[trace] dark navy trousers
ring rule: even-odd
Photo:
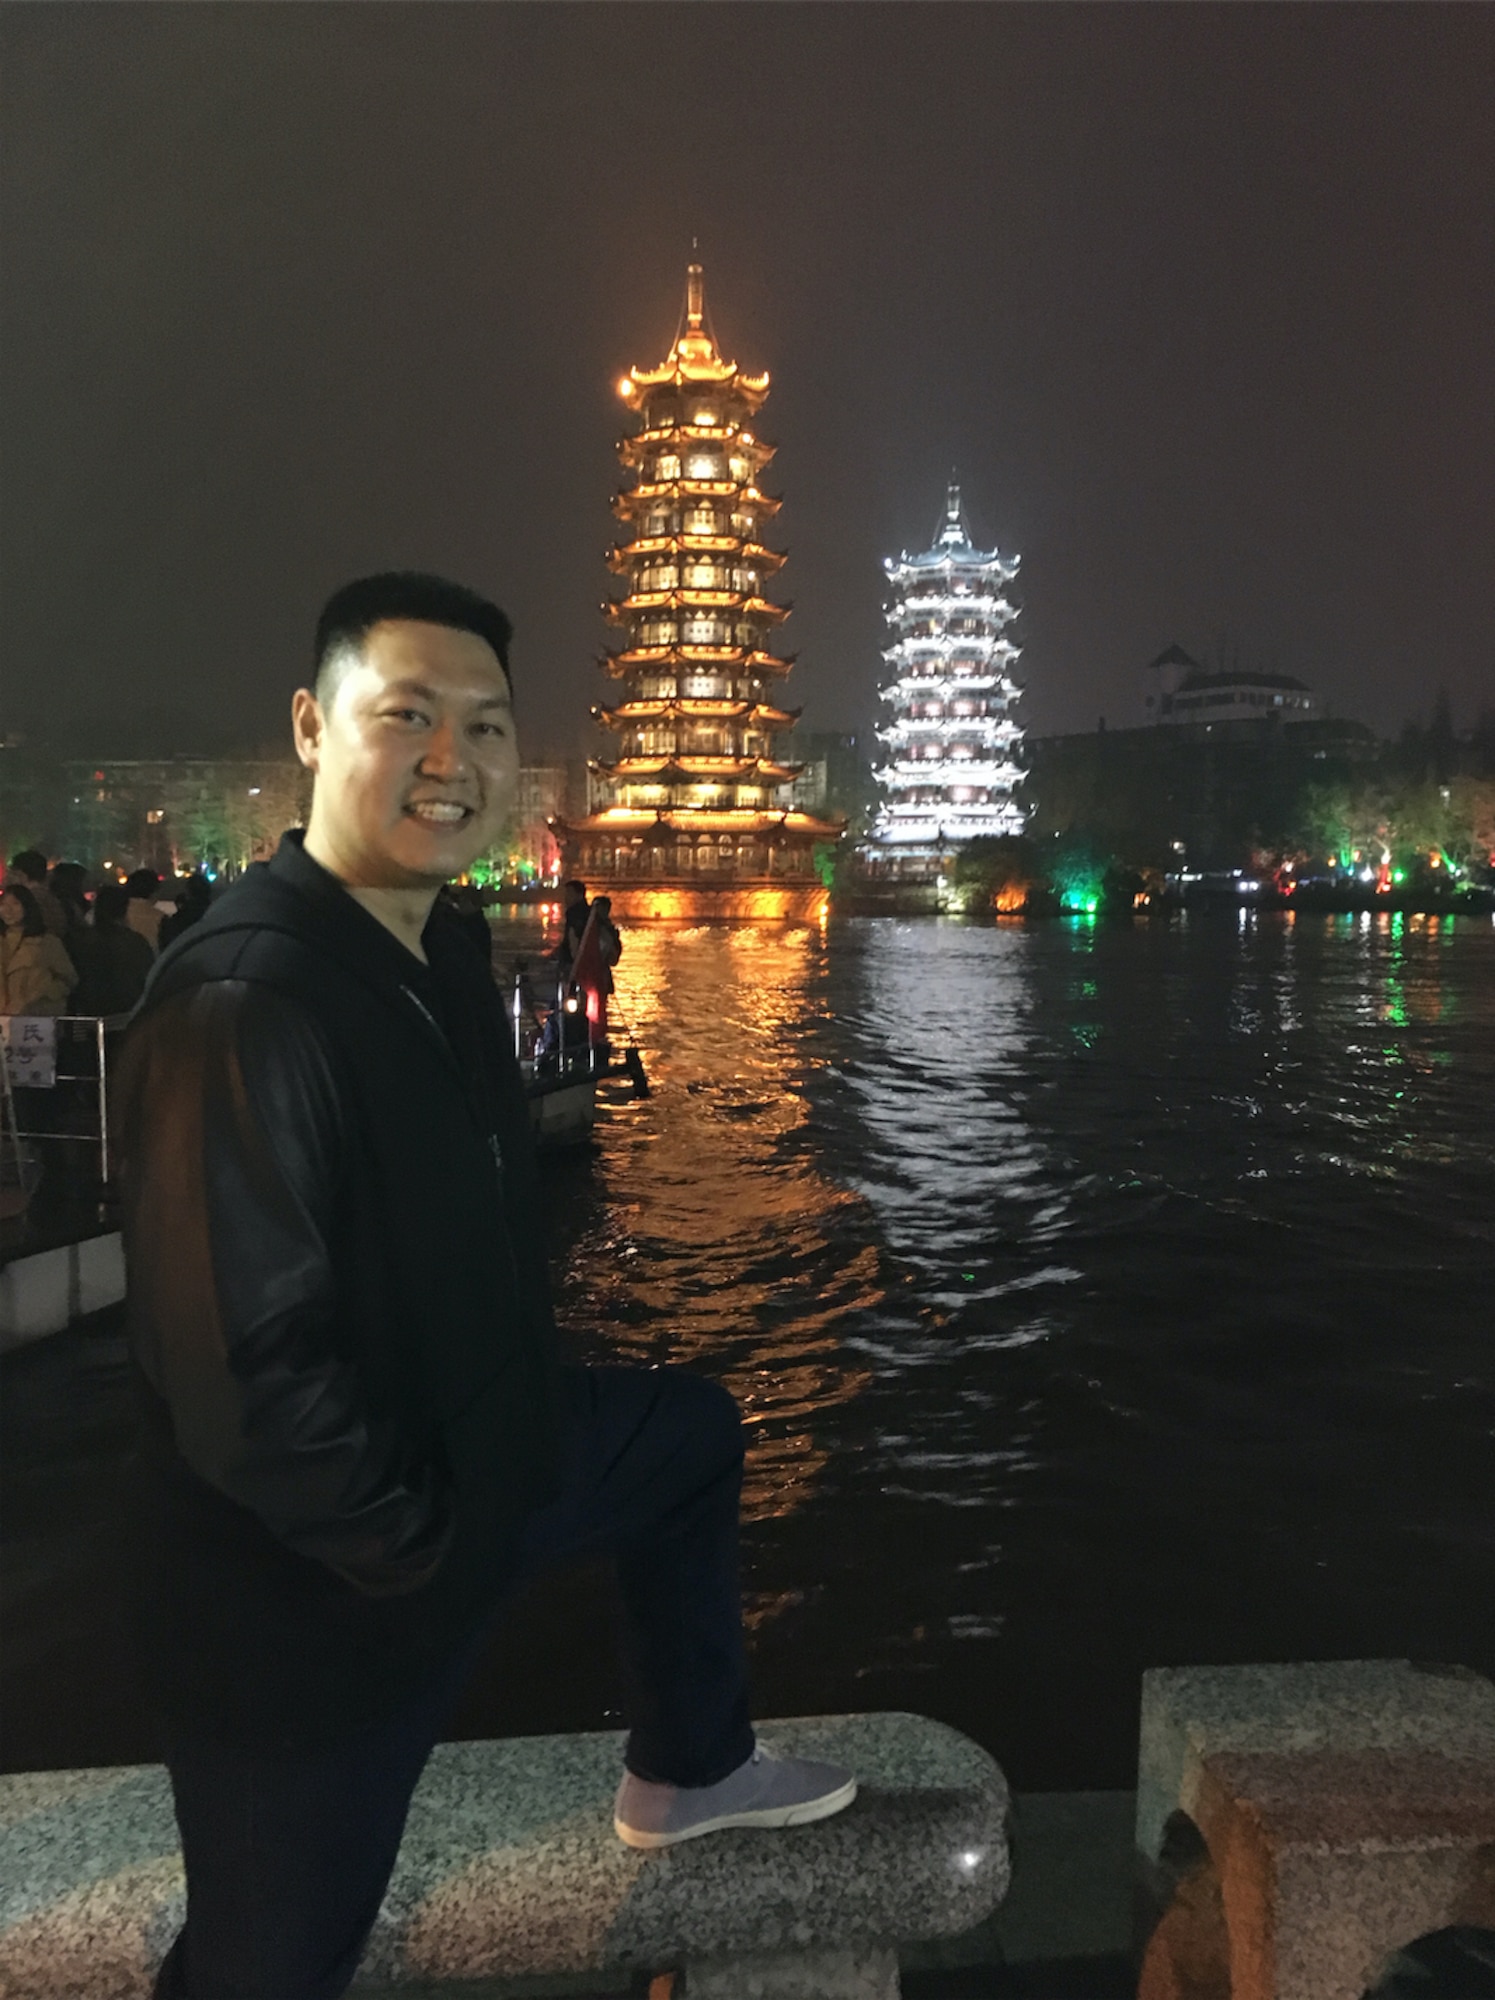
[[[738,1512],[743,1454],[739,1413],[727,1391],[688,1373],[607,1368],[567,1370],[568,1440],[562,1496],[527,1523],[516,1587],[546,1569],[573,1558],[611,1554],[621,1583],[630,1708],[626,1763],[639,1776],[689,1786],[714,1784],[752,1754],[737,1565]],[[334,2000],[351,1981],[395,1862],[410,1799],[422,1769],[489,1634],[485,1631],[383,1725],[309,1756],[268,1756],[205,1741],[174,1743],[168,1759],[187,1878],[187,1921],[160,1971],[155,2000]]]

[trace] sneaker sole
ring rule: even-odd
[[[702,1821],[680,1831],[657,1833],[634,1828],[615,1817],[614,1828],[619,1839],[633,1849],[657,1850],[721,1830],[736,1828],[772,1829],[807,1824],[835,1815],[853,1802],[857,1795],[857,1781],[853,1778],[835,1792],[793,1805],[744,1811]]]

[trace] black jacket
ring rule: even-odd
[[[511,1572],[522,1519],[554,1492],[559,1449],[555,1349],[526,1106],[498,990],[466,938],[433,917],[424,967],[289,837],[162,957],[128,1037],[115,1084],[131,1335],[146,1421],[134,1504],[144,1628],[156,1691],[171,1723],[253,1742],[314,1743],[380,1718],[480,1625]]]

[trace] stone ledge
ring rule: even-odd
[[[645,1969],[771,1953],[831,1952],[967,1931],[999,1904],[1008,1886],[1007,1786],[993,1760],[953,1730],[919,1717],[895,1714],[764,1722],[760,1733],[770,1746],[853,1765],[863,1792],[845,1815],[786,1832],[733,1831],[652,1855],[624,1848],[611,1829],[622,1737],[614,1733],[439,1745],[415,1794],[398,1865],[360,1970],[358,1985],[395,1990],[440,1982]],[[0,1779],[0,1996],[49,2000],[144,2000],[154,1968],[180,1921],[183,1888],[168,1783],[159,1766],[25,1775]]]
[[[1242,2000],[1359,2000],[1394,1952],[1447,1925],[1495,1923],[1495,1687],[1474,1673],[1387,1661],[1165,1671],[1145,1676],[1137,1841],[1144,1872],[1163,1864],[1151,1886],[1164,1892],[1169,1850],[1192,1855],[1147,1946],[1139,1987],[1140,2000],[1180,2000],[1185,1993]]]

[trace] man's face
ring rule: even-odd
[[[430,888],[463,872],[498,840],[517,791],[518,753],[507,678],[491,647],[474,634],[415,620],[390,620],[373,627],[325,708],[304,688],[294,697],[293,716],[297,752],[316,775],[311,821],[320,847],[352,887]]]

